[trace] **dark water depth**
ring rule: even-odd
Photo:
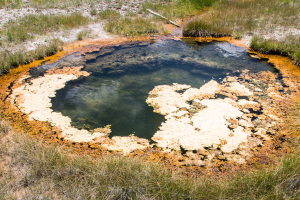
[[[137,136],[150,139],[164,120],[164,116],[153,112],[153,108],[148,106],[145,102],[149,92],[156,86],[165,84],[170,85],[174,83],[187,84],[197,88],[201,87],[205,83],[213,79],[220,81],[227,75],[238,75],[242,70],[247,69],[254,72],[273,70],[272,66],[258,60],[250,57],[244,48],[237,47],[225,42],[198,43],[193,40],[176,41],[172,40],[167,40],[163,41],[159,41],[153,44],[148,43],[130,44],[107,48],[88,56],[94,58],[87,61],[83,70],[93,73],[90,76],[81,78],[67,83],[63,89],[57,91],[56,97],[52,98],[52,109],[65,115],[70,117],[72,121],[72,125],[78,128],[83,128],[92,129],[110,124],[112,129],[112,136],[125,136],[133,133]]]

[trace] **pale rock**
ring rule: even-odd
[[[257,130],[258,131],[253,134],[258,135],[261,137],[266,141],[268,141],[272,139],[267,135],[267,131],[266,130],[262,128],[258,128]]]
[[[262,92],[263,91],[259,88],[255,88],[254,91],[258,92]]]
[[[245,164],[246,162],[246,160],[245,159],[238,155],[233,155],[229,160],[233,161],[235,163],[241,164]]]
[[[225,88],[225,91],[236,94],[238,96],[250,96],[254,94],[247,88],[243,85],[238,82],[231,82],[228,87]]]
[[[149,92],[149,96],[146,101],[148,104],[154,107],[154,112],[156,112],[165,115],[169,113],[175,112],[180,108],[184,107],[188,108],[191,106],[180,96],[182,95],[174,91],[174,87],[178,87],[178,85],[176,86],[162,85],[160,86],[156,86],[153,90]],[[153,96],[155,97],[150,97]]]
[[[237,81],[237,77],[234,77],[228,76],[227,79],[228,82],[236,82]]]
[[[187,89],[191,87],[190,85],[183,84],[173,83],[173,84],[172,88],[176,91],[186,90]]]
[[[202,86],[200,89],[192,88],[190,88],[182,94],[183,99],[188,100],[198,99],[209,98],[213,98],[217,92],[219,92],[221,88],[221,85],[216,82],[217,81],[212,80]]]
[[[183,99],[186,100],[192,100],[196,98],[200,98],[198,99],[202,98],[200,89],[194,88],[189,88],[189,89],[185,91],[182,95]]]
[[[246,109],[241,110],[245,113],[249,113],[251,112],[247,109]]]
[[[226,153],[229,153],[233,151],[233,150],[238,148],[240,144],[248,142],[248,136],[252,135],[251,134],[251,132],[242,128],[243,127],[239,126],[233,131],[233,136],[231,137],[227,137],[226,139],[227,143],[226,144],[221,146],[221,150]]]
[[[213,80],[212,80],[207,83],[208,84],[203,85],[200,89],[200,91],[204,98],[205,97],[212,97],[210,98],[214,97],[215,94],[221,90],[222,86],[215,81]]]
[[[116,136],[112,137],[113,142],[111,143],[106,144],[102,144],[102,147],[106,148],[108,150],[114,151],[118,151],[123,152],[124,155],[127,155],[134,150],[139,149],[144,149],[148,147],[149,147],[149,141],[145,139],[139,138],[135,136],[132,135],[127,137]]]
[[[269,92],[271,93],[266,94],[273,99],[275,99],[279,100],[280,99],[281,100],[285,98],[283,97],[278,94],[274,92]]]
[[[250,128],[254,127],[253,123],[249,120],[246,120],[242,119],[240,120],[239,121],[239,125],[246,128]]]
[[[193,159],[192,164],[196,166],[203,167],[207,165],[207,163],[205,161],[201,160],[194,160]]]
[[[234,108],[239,108],[238,104],[237,103],[237,102],[230,98],[226,98],[225,97],[224,102],[231,104]]]

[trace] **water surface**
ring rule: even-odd
[[[65,88],[57,91],[56,97],[52,98],[52,109],[65,115],[70,117],[72,121],[72,125],[78,128],[92,129],[110,124],[112,129],[112,136],[126,136],[131,134],[150,139],[164,120],[164,116],[153,112],[153,108],[148,106],[145,102],[149,92],[157,85],[170,85],[174,83],[185,84],[198,88],[212,79],[220,81],[227,75],[238,75],[242,70],[247,69],[253,72],[272,70],[274,68],[266,63],[250,57],[245,49],[232,45],[226,42],[197,43],[193,40],[176,41],[172,40],[164,40],[151,44],[148,42],[122,45],[102,49],[88,56],[94,58],[87,61],[83,70],[93,73],[90,76],[81,78],[67,83]]]

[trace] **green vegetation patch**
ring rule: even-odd
[[[0,33],[5,36],[6,40],[10,42],[22,42],[26,40],[34,37],[34,35],[43,35],[48,33],[48,32],[68,29],[77,28],[90,22],[90,18],[86,17],[79,13],[73,13],[70,15],[58,15],[54,16],[50,15],[29,15],[17,20],[12,20],[5,24]]]
[[[218,0],[151,0],[143,3],[142,8],[139,12],[147,12],[146,9],[150,9],[164,16],[169,19],[179,18],[183,18],[182,19],[188,15],[194,15],[198,13],[200,9],[202,9],[207,6],[211,6],[213,3],[217,1]]]
[[[111,32],[111,33],[130,37],[147,35],[153,33],[161,33],[163,32],[163,28],[159,27],[160,26],[151,19],[151,18],[147,19],[140,17],[132,17],[134,18],[129,17],[125,17],[117,20],[110,20],[106,23],[104,27],[106,31]]]
[[[300,7],[300,0],[242,0],[244,1],[236,0],[229,1],[225,0],[221,0],[213,5],[208,13],[188,23],[183,29],[183,35],[186,36],[202,37],[211,36],[215,37],[226,36],[232,36],[235,38],[239,39],[243,37],[245,33],[258,33],[265,34],[274,32],[278,28],[286,30],[295,28],[300,30],[300,23],[299,25],[300,17],[299,13]],[[259,37],[255,37],[252,42],[252,48],[259,51],[267,53],[278,53],[290,56],[299,65],[300,56],[299,49],[299,41],[296,36],[290,36],[280,41],[270,40],[264,40]]]
[[[0,0],[0,9],[5,7],[12,8],[18,8],[21,4],[21,0]]]
[[[121,18],[121,14],[117,11],[109,9],[102,11],[97,14],[99,14],[99,18],[103,20],[116,20],[120,18]]]
[[[28,7],[32,7],[44,9],[51,8],[59,8],[64,9],[69,7],[73,7],[80,6],[83,4],[87,4],[92,5],[105,1],[103,0],[29,0],[25,2],[26,1],[20,0],[0,0],[0,8],[6,7],[7,8],[13,8]]]
[[[300,35],[296,36],[288,36],[284,38],[284,39],[280,41],[269,39],[268,40],[263,38],[263,37],[258,36],[254,36],[252,39],[251,44],[251,48],[257,51],[268,54],[277,54],[286,55],[290,57],[295,60],[296,64],[300,65]]]
[[[235,0],[229,1],[225,0],[221,0],[212,6],[211,10],[203,16],[191,22],[184,27],[184,36],[198,36],[200,32],[204,30],[208,33],[215,35],[217,32],[221,37],[223,34],[238,35],[243,34],[250,31],[250,32],[257,31],[266,32],[274,30],[274,25],[286,28],[300,28],[299,22],[300,18],[299,12],[300,6],[298,0],[292,1],[270,0]]]
[[[48,45],[42,45],[38,46],[35,50],[27,52],[20,50],[16,52],[4,51],[0,53],[0,73],[7,73],[12,68],[17,67],[24,64],[27,64],[35,60],[37,60],[45,58],[45,57],[53,55],[59,51],[62,50],[63,46],[63,42],[58,39],[53,39],[55,40],[50,41]]]

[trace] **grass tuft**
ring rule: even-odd
[[[279,0],[242,0],[244,1],[235,0],[229,1],[225,0],[221,0],[213,5],[209,12],[200,18],[191,22],[186,26],[184,28],[185,36],[194,36],[193,34],[197,31],[206,30],[219,33],[220,34],[233,34],[236,32],[242,33],[258,31],[262,32],[266,31],[270,31],[273,29],[273,25],[280,26],[286,28],[300,28],[298,23],[300,18],[299,14],[300,2],[297,0],[292,1],[287,4]]]
[[[14,20],[10,21],[4,25],[4,28],[0,32],[0,34],[4,35],[8,42],[22,42],[26,40],[31,39],[36,35],[44,35],[51,31],[67,30],[68,29],[77,28],[90,22],[90,19],[86,17],[79,13],[73,13],[70,15],[58,15],[54,16],[50,15],[29,15],[22,18],[18,20]]]
[[[231,36],[238,39],[242,38],[246,34],[258,34],[258,35],[271,33],[271,34],[279,28],[283,30],[294,29],[300,29],[300,16],[299,14],[300,4],[299,0],[286,1],[282,0],[242,0],[244,1],[235,0],[229,1],[225,0],[221,0],[212,5],[212,6],[208,13],[188,23],[183,29],[183,36],[203,37],[210,36],[214,37]],[[266,53],[275,53],[290,56],[299,66],[300,60],[299,45],[299,41],[296,36],[289,36],[284,39],[277,41],[271,39],[265,40],[258,36],[253,38],[251,46],[254,49]]]
[[[109,9],[99,12],[99,18],[103,20],[116,20],[120,18],[121,18],[121,14],[117,11]]]
[[[280,41],[269,39],[265,39],[262,37],[258,36],[254,36],[252,39],[251,44],[251,48],[262,53],[271,54],[278,54],[288,56],[292,58],[298,66],[300,63],[300,36],[292,36],[292,35],[286,37]]]
[[[81,40],[90,36],[90,34],[91,30],[82,30],[84,31],[80,31],[77,35],[77,40]]]
[[[2,119],[1,121],[0,119],[0,140],[11,130],[10,123],[7,121]]]
[[[218,0],[168,0],[164,1],[160,0],[154,0],[150,1],[147,1],[143,3],[142,8],[139,13],[147,13],[146,9],[150,9],[172,20],[172,19],[179,18],[183,19],[184,18],[188,15],[194,15],[198,13],[200,9],[202,9],[207,6],[211,6],[213,3],[217,1]]]
[[[55,40],[50,41],[48,45],[42,45],[38,46],[35,50],[27,52],[22,51],[24,50],[20,50],[18,51],[13,53],[9,51],[5,51],[0,53],[0,73],[7,73],[12,68],[14,68],[24,64],[27,64],[35,60],[43,59],[45,57],[53,55],[62,49],[63,42],[58,39],[53,39]]]
[[[163,29],[159,27],[157,23],[153,22],[154,21],[150,18],[151,19],[146,19],[139,17],[132,17],[134,18],[129,17],[125,17],[118,20],[110,20],[104,25],[105,30],[114,34],[118,34],[120,35],[132,37],[139,36],[147,35],[153,33],[162,33]]]

